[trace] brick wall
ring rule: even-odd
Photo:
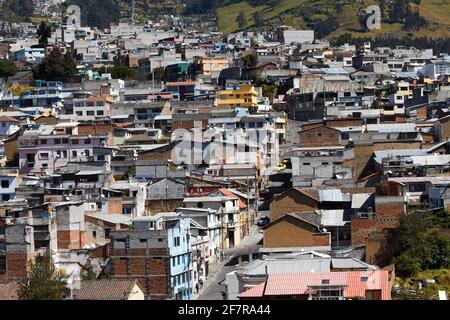
[[[115,249],[110,252],[110,256],[113,268],[113,278],[119,278],[138,279],[149,295],[150,299],[168,299],[170,275],[170,261],[167,248],[151,248],[147,249],[130,249],[127,257],[124,249]],[[146,263],[149,264],[148,271],[146,268]],[[147,272],[148,272],[149,284],[147,281]],[[127,271],[127,258],[129,268]]]
[[[271,225],[264,230],[264,247],[307,247],[314,246],[313,233],[315,231],[312,226],[294,218],[286,217],[278,222]]]
[[[117,198],[115,199],[109,198],[107,203],[108,207],[108,214],[122,214],[123,212],[122,204],[122,200],[121,198]]]
[[[353,246],[365,245],[368,237],[370,233],[376,230],[376,222],[375,218],[359,218],[355,216],[351,218],[351,238]]]
[[[318,209],[318,205],[316,201],[302,194],[295,190],[291,190],[286,193],[280,197],[274,199],[270,206],[270,217],[271,221],[274,221],[286,214],[290,213],[311,212]]]
[[[329,233],[323,233],[319,234],[313,234],[313,245],[316,246],[330,246],[331,244],[331,234]]]
[[[167,200],[146,200],[146,209],[147,213],[151,216],[155,215],[161,212],[173,212],[178,208],[183,206],[183,199],[169,199]]]
[[[84,231],[74,230],[68,231],[70,230],[58,230],[57,233],[58,249],[71,249],[75,250],[83,248],[86,242],[86,235]]]
[[[405,206],[401,197],[383,197],[377,196],[375,201],[376,209],[376,231],[383,231],[386,229],[394,229],[399,227],[401,218],[405,212]]]
[[[299,132],[300,142],[299,140],[301,146],[306,146],[310,147],[319,146],[334,146],[339,145],[340,141],[340,133],[336,130],[329,128],[321,126],[316,128],[311,129],[304,132]]]
[[[34,254],[30,253],[7,252],[6,257],[7,271],[6,276],[10,279],[25,277],[29,268],[28,263],[29,261],[34,259]]]
[[[416,110],[417,112],[417,118],[422,119],[427,119],[428,117],[428,106],[424,106],[422,107],[421,107]]]

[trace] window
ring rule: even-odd
[[[84,144],[91,144],[91,139],[85,139],[84,142]]]
[[[87,148],[84,152],[87,157],[89,157],[90,153],[88,149]]]
[[[62,143],[64,144],[68,144],[69,143],[69,139],[65,138],[66,139],[62,139]]]
[[[180,246],[180,237],[175,237],[174,240],[174,246]]]
[[[54,142],[56,144],[61,144],[61,139],[55,139]]]
[[[47,153],[40,153],[40,156],[39,156],[41,160],[48,160],[49,158],[49,154]]]
[[[87,116],[95,116],[95,112],[93,111],[87,111]]]
[[[97,112],[97,116],[103,116],[104,115],[104,111],[100,110],[98,111]]]
[[[35,154],[27,154],[27,162],[34,162],[35,160]]]
[[[111,229],[107,229],[103,230],[105,231],[105,238],[107,238],[107,240],[110,236],[110,233]]]
[[[73,145],[78,145],[79,143],[78,139],[73,139],[72,142]]]
[[[4,122],[2,122],[2,127],[6,127],[6,123]]]
[[[425,184],[411,184],[409,187],[409,191],[412,192],[422,192],[426,191],[426,189]]]
[[[1,188],[9,188],[9,181],[7,180],[2,180],[1,183]]]
[[[322,136],[322,133],[318,132],[320,133],[317,133],[317,136],[320,137]]]
[[[180,258],[180,256],[177,256],[177,265],[179,265],[181,263]]]
[[[76,114],[78,116],[82,116],[82,111],[77,111]]]
[[[96,231],[92,231],[92,235],[94,239],[95,238],[97,237],[97,232]]]
[[[47,143],[47,139],[41,139],[40,142],[41,145],[46,145]]]
[[[172,258],[172,266],[174,267],[176,265],[176,261],[175,258]]]
[[[72,157],[77,157],[77,151],[72,151]]]

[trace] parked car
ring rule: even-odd
[[[260,227],[263,227],[270,223],[270,218],[266,216],[264,216],[258,221],[257,225]]]

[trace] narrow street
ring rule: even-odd
[[[241,256],[247,256],[251,253],[258,252],[259,248],[258,244],[262,238],[262,233],[259,232],[259,226],[253,226],[248,237],[241,242],[240,245],[225,252],[226,258],[216,266],[215,270],[210,273],[205,282],[205,286],[203,292],[196,298],[199,300],[222,300],[225,287],[220,283],[225,280],[226,274],[233,271],[235,267],[226,265],[234,258]]]

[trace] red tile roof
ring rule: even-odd
[[[182,81],[178,82],[168,82],[167,81],[166,86],[184,86],[195,85],[196,83],[196,81]]]
[[[137,280],[130,280],[108,279],[102,279],[100,280],[95,280],[81,281],[80,289],[74,290],[73,296],[74,300],[127,300],[130,295],[137,284],[142,290],[142,287]]]
[[[239,205],[240,209],[244,209],[248,207],[247,206],[240,198],[235,195],[230,191],[227,189],[223,188],[218,191],[220,192],[226,196],[231,199],[237,200],[239,201]]]
[[[391,300],[389,285],[389,275],[388,271],[382,270],[378,271],[362,271],[340,272],[304,273],[270,273],[267,281],[241,294],[239,297],[249,298],[250,297],[282,296],[295,295],[304,295],[308,294],[309,286],[321,285],[323,280],[329,280],[330,285],[345,285],[344,294],[344,298],[365,298],[365,290],[381,290],[382,294],[382,300]],[[362,281],[365,276],[368,281]]]

